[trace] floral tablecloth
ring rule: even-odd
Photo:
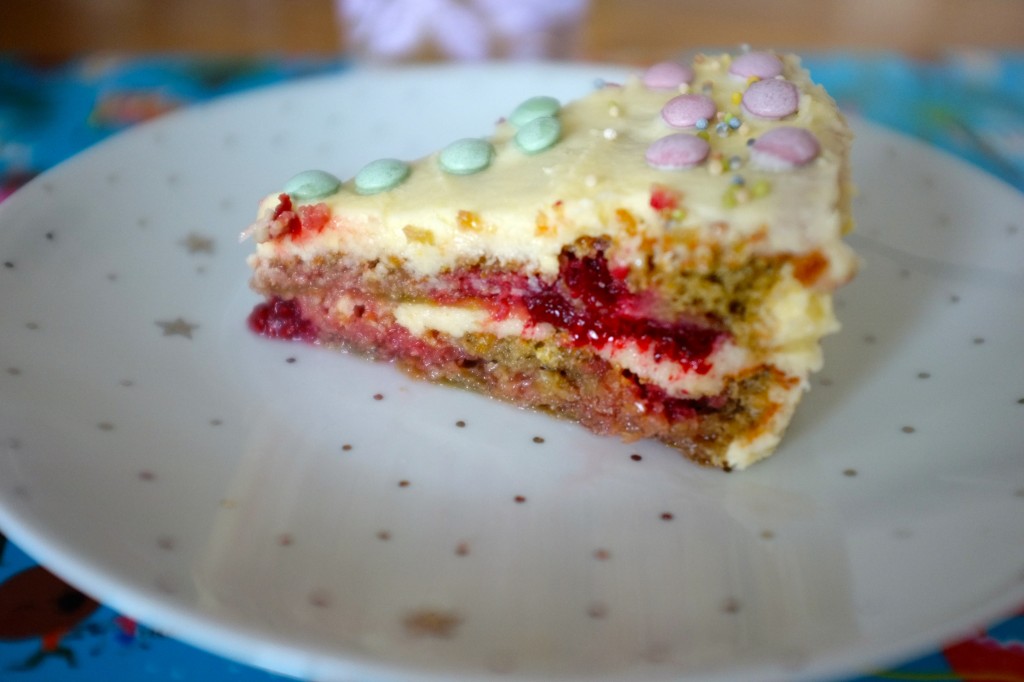
[[[341,59],[234,60],[179,57],[124,58],[96,56],[55,64],[40,64],[0,55],[0,200],[43,171],[117,131],[178,108],[250,88],[316,74],[337,73],[354,66]],[[804,59],[816,80],[824,84],[845,109],[958,155],[1024,192],[1024,54],[958,51],[926,64],[890,54],[811,54]],[[104,606],[62,582],[3,536],[0,528],[0,679],[29,682],[44,680],[104,681],[237,680],[244,682],[287,679],[221,658],[170,638]],[[954,682],[1024,682],[1024,605],[1016,612],[960,641],[936,642],[933,650],[905,663],[878,670],[865,670],[853,682],[889,680],[946,680]]]

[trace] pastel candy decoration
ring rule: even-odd
[[[389,190],[401,184],[409,175],[411,171],[410,165],[398,159],[386,158],[376,160],[363,167],[356,175],[354,181],[356,193],[367,195],[375,194]]]
[[[334,194],[340,188],[341,182],[337,177],[327,172],[319,170],[308,170],[297,174],[288,180],[283,187],[283,191],[294,199],[301,200],[310,200],[322,198]]]
[[[685,94],[674,97],[665,104],[661,112],[663,119],[671,126],[677,128],[696,127],[699,121],[706,123],[714,118],[717,111],[716,105],[712,99],[704,95],[698,94]]]
[[[775,55],[768,52],[749,52],[732,59],[729,70],[730,74],[745,79],[753,77],[760,79],[771,79],[781,75],[783,71],[783,62]]]
[[[489,141],[478,138],[464,138],[451,143],[440,152],[438,159],[439,165],[445,172],[456,175],[467,175],[476,173],[490,166],[495,150]]]
[[[753,142],[750,149],[752,163],[767,170],[786,170],[811,163],[820,153],[820,143],[814,134],[803,128],[788,126],[782,126],[764,133]]]
[[[788,81],[780,79],[760,80],[751,84],[742,97],[742,104],[745,110],[755,116],[765,119],[780,119],[796,112],[799,104],[799,93],[795,85]]]
[[[684,84],[689,84],[693,80],[695,75],[692,68],[675,62],[666,61],[655,64],[648,68],[641,79],[646,88],[657,90],[673,90]]]
[[[645,156],[648,165],[658,170],[681,170],[693,167],[703,162],[709,154],[710,146],[707,141],[697,136],[685,133],[675,133],[659,139],[654,142],[648,147]]]
[[[561,136],[561,125],[558,119],[552,116],[542,116],[533,119],[524,125],[517,131],[514,140],[519,149],[528,154],[534,154],[547,149],[555,144]]]
[[[561,106],[558,100],[552,97],[546,96],[535,96],[524,101],[516,107],[510,115],[508,119],[511,124],[517,127],[521,127],[533,120],[540,117],[548,117],[555,116],[560,110]]]

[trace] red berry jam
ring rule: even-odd
[[[634,315],[629,312],[641,308],[637,295],[628,291],[624,281],[613,277],[603,253],[599,251],[594,255],[583,257],[568,255],[562,257],[559,278],[554,282],[525,297],[526,308],[535,323],[547,323],[566,332],[576,347],[590,346],[599,348],[617,341],[633,341],[641,352],[651,351],[655,360],[672,360],[699,374],[706,374],[712,367],[707,360],[725,333],[700,323],[686,320],[668,322]]]
[[[316,329],[309,321],[302,317],[300,308],[296,300],[286,300],[275,297],[254,307],[248,318],[247,323],[250,330],[267,338],[313,342],[317,339]]]
[[[637,385],[639,394],[648,404],[659,405],[668,419],[674,422],[692,419],[717,412],[726,406],[728,399],[725,395],[705,396],[697,398],[677,398],[669,397],[664,390],[659,387],[648,384],[643,384],[638,381]]]
[[[678,193],[670,189],[655,185],[652,189],[649,201],[651,207],[660,212],[670,211],[675,210],[678,206],[680,197]]]
[[[278,202],[271,216],[271,220],[274,224],[271,234],[277,239],[289,238],[296,241],[305,235],[321,232],[325,228],[331,217],[330,209],[323,203],[312,204],[294,207],[291,197],[285,193],[278,195]]]
[[[292,202],[290,196],[285,193],[281,193],[278,197],[278,203],[272,215],[272,219],[275,223],[279,222],[282,223],[277,234],[278,239],[286,236],[295,237],[301,232],[302,226],[299,215],[294,212]]]
[[[308,205],[299,207],[298,212],[303,232],[307,234],[320,233],[326,226],[330,219],[331,215],[330,209],[324,204],[320,203],[318,204]]]

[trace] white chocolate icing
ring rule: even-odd
[[[614,216],[619,209],[630,211],[642,235],[657,238],[673,228],[695,231],[702,243],[738,244],[758,236],[754,249],[765,254],[821,252],[830,264],[821,284],[827,289],[850,278],[857,264],[854,255],[839,239],[850,228],[842,222],[850,199],[846,155],[850,133],[830,96],[811,81],[795,56],[784,56],[784,77],[800,89],[798,113],[775,122],[744,115],[737,101],[748,84],[728,74],[729,56],[696,58],[692,90],[707,92],[727,120],[736,115],[743,125],[720,137],[712,120],[707,132],[713,153],[722,156],[691,169],[671,171],[653,169],[645,162],[645,151],[653,141],[677,131],[661,120],[661,107],[679,91],[651,90],[635,77],[621,86],[605,86],[561,109],[562,138],[553,147],[535,154],[524,154],[511,140],[517,130],[508,122],[500,123],[492,139],[496,156],[484,172],[462,176],[443,172],[435,154],[413,163],[410,177],[395,189],[368,196],[356,194],[350,180],[335,194],[305,203],[326,203],[333,215],[327,227],[313,239],[268,239],[259,221],[255,227],[259,258],[297,257],[306,261],[326,253],[342,254],[357,260],[398,259],[407,270],[426,276],[472,261],[512,264],[553,277],[558,270],[558,256],[564,246],[586,236],[611,238],[613,258],[626,263],[642,241],[619,233]],[[809,129],[821,144],[821,153],[813,162],[783,173],[749,165],[748,139],[782,124]],[[670,222],[650,205],[651,189],[661,186],[679,194],[685,218]],[[723,200],[738,174],[748,187],[769,182],[770,191],[731,208]],[[261,204],[260,220],[265,225],[278,201],[276,193]],[[741,158],[741,168],[719,172],[722,159]],[[430,239],[409,239],[407,226]],[[538,229],[538,220],[550,227]]]

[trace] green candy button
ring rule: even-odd
[[[410,167],[406,162],[396,159],[387,158],[375,160],[363,167],[355,176],[354,183],[356,192],[363,195],[371,195],[392,189],[402,183],[409,175],[411,171]]]
[[[516,144],[524,153],[533,154],[543,151],[556,143],[561,135],[561,125],[558,119],[550,116],[542,116],[532,120],[520,128],[514,138]]]
[[[517,127],[521,127],[537,118],[555,116],[560,110],[561,106],[558,100],[552,97],[546,96],[536,96],[530,98],[519,104],[516,108],[510,115],[508,121]]]
[[[450,144],[440,152],[438,159],[440,167],[447,173],[458,175],[467,175],[476,173],[483,170],[489,166],[493,158],[494,148],[487,140],[476,138],[464,138]]]
[[[308,200],[322,198],[335,193],[340,188],[341,182],[338,178],[331,174],[320,170],[306,170],[294,176],[286,182],[283,189],[285,193],[298,200]]]

